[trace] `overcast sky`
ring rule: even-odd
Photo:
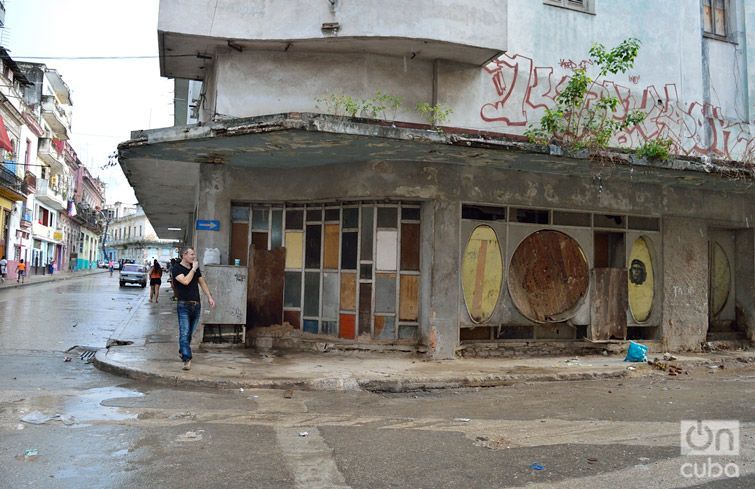
[[[119,142],[129,139],[131,130],[172,126],[173,120],[173,81],[159,76],[159,62],[158,58],[133,60],[123,59],[98,60],[31,59],[27,57],[100,57],[157,56],[157,20],[159,0],[5,0],[6,16],[2,42],[15,60],[40,62],[58,71],[71,89],[73,106],[71,143],[83,163],[107,184],[106,195],[108,202],[137,202],[119,166],[101,170]]]

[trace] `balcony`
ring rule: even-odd
[[[55,173],[65,173],[65,165],[63,153],[59,151],[55,146],[53,139],[49,138],[39,138],[38,155],[44,162],[48,164]]]
[[[288,0],[283,10],[278,3],[264,0],[229,1],[218,4],[204,0],[161,0],[158,27],[161,72],[163,76],[200,80],[204,78],[207,61],[218,51],[276,51],[290,53],[366,53],[425,60],[442,59],[480,66],[507,49],[507,7],[505,1],[471,2],[464,0],[381,0],[354,0],[330,2],[313,2],[309,0]],[[306,15],[290,15],[291,12],[306,12]],[[198,56],[171,56],[180,53]],[[406,8],[411,3],[410,13]]]
[[[28,189],[26,183],[21,178],[17,176],[15,172],[8,168],[9,166],[15,170],[15,163],[11,166],[6,163],[4,166],[0,166],[0,196],[1,196],[13,201],[24,201],[28,193]]]
[[[58,103],[54,96],[48,95],[42,97],[42,115],[44,119],[50,127],[55,133],[57,139],[62,139],[67,140],[70,123],[68,116]]]
[[[37,182],[37,186],[36,199],[42,203],[58,211],[66,211],[67,202],[65,197],[59,188],[50,185],[50,181],[46,179],[39,179]]]

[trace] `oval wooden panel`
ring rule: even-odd
[[[727,302],[730,291],[731,279],[731,274],[730,263],[724,250],[717,242],[713,242],[711,248],[711,313],[712,317],[718,315],[722,310]]]
[[[518,310],[527,318],[540,323],[563,321],[573,316],[578,305],[587,292],[589,283],[589,267],[582,249],[575,240],[562,232],[547,230],[541,230],[530,235],[522,241],[515,251],[510,264],[508,286],[513,301]]]
[[[464,251],[462,266],[462,285],[466,308],[472,321],[477,324],[483,323],[491,318],[499,299],[503,274],[503,263],[499,243],[495,232],[490,226],[482,225],[475,228],[470,237]]]
[[[647,320],[652,309],[654,298],[654,270],[648,244],[644,238],[640,237],[635,240],[632,246],[629,258],[628,279],[628,299],[630,311],[636,322],[643,322]]]

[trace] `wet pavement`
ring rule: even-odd
[[[742,368],[717,368],[688,364],[688,373],[674,378],[655,370],[639,376],[568,382],[518,382],[505,387],[423,390],[409,392],[331,391],[181,387],[142,382],[101,372],[75,355],[67,362],[63,349],[86,338],[104,340],[109,330],[125,332],[122,307],[102,307],[97,320],[83,307],[93,301],[131,303],[130,318],[139,320],[141,339],[137,347],[155,344],[175,349],[169,331],[155,330],[155,325],[168,324],[170,314],[146,300],[148,292],[138,288],[122,290],[102,276],[29,287],[48,293],[41,312],[27,315],[10,328],[5,307],[14,300],[27,301],[25,290],[0,291],[0,483],[0,487],[73,488],[207,487],[212,488],[466,488],[517,487],[594,489],[652,487],[754,488],[755,482],[755,370],[744,364]],[[706,459],[680,455],[680,419],[734,419],[740,422],[740,455],[713,458],[714,462],[737,465],[738,478],[685,477],[680,473],[683,464]],[[48,416],[61,415],[72,423],[56,419],[32,425],[20,419],[36,411]],[[228,352],[214,351],[197,355],[199,364]],[[79,318],[78,328],[65,327],[67,321]],[[165,358],[172,369],[178,358]],[[57,308],[64,312],[58,324]]]

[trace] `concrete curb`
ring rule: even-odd
[[[437,379],[414,377],[395,379],[379,379],[348,376],[299,380],[282,378],[278,379],[242,380],[213,380],[189,376],[193,374],[173,375],[152,372],[110,361],[107,357],[108,349],[101,349],[96,354],[93,362],[96,368],[120,376],[161,385],[225,389],[293,389],[315,391],[353,391],[360,390],[395,393],[444,389],[505,386],[525,382],[574,381],[624,378],[630,374],[628,370],[601,372],[569,372],[534,374],[512,374],[446,377]]]

